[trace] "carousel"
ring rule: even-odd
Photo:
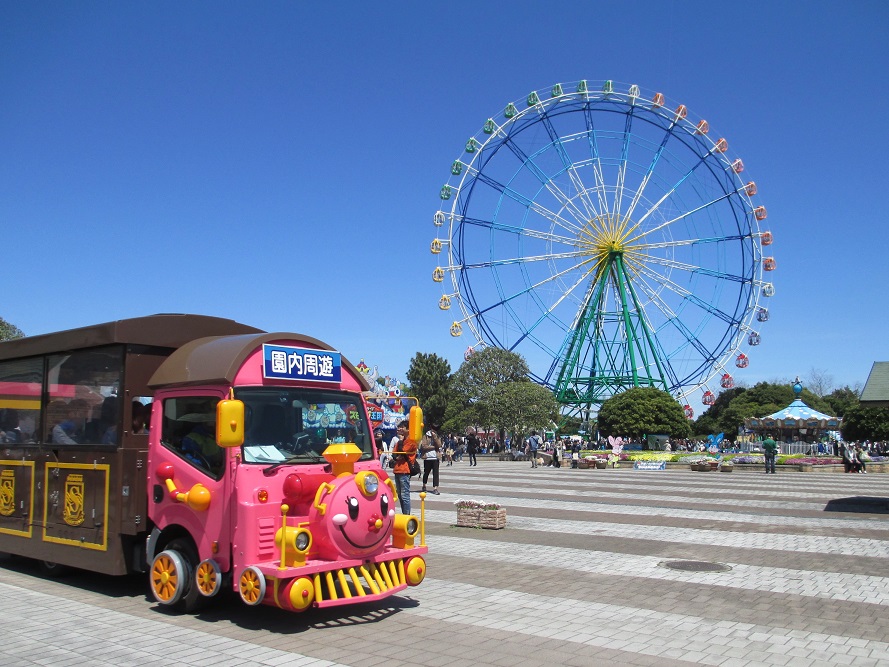
[[[842,422],[841,418],[827,415],[811,408],[801,400],[800,396],[803,388],[800,380],[797,376],[792,387],[795,395],[794,401],[784,409],[762,418],[750,418],[744,421],[746,428],[760,436],[771,435],[779,443],[816,443],[832,436],[831,432],[839,431]]]

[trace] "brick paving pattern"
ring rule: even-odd
[[[395,667],[421,665],[437,667],[564,665],[885,665],[889,665],[889,576],[884,576],[889,547],[889,475],[710,473],[667,471],[530,469],[528,464],[482,461],[478,468],[460,464],[442,469],[442,495],[427,497],[429,575],[422,585],[382,602],[296,615],[266,607],[250,608],[231,595],[193,616],[172,615],[149,599],[145,575],[113,578],[80,572],[55,580],[42,579],[28,560],[0,556],[0,666],[146,665]],[[508,509],[508,528],[494,531],[455,527],[457,498],[497,501]],[[677,559],[725,564],[727,571],[683,571],[665,567]]]

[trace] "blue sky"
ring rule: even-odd
[[[889,230],[881,204],[889,188],[884,161],[889,139],[885,2],[526,2],[387,3],[227,2],[11,2],[0,1],[0,220],[4,248],[0,315],[31,335],[159,312],[185,312],[224,316],[272,331],[297,331],[323,339],[357,363],[360,359],[401,380],[415,351],[439,353],[457,369],[467,342],[448,335],[451,318],[437,308],[440,291],[430,278],[436,263],[429,250],[439,190],[469,136],[507,103],[561,82],[611,79],[661,91],[725,136],[757,184],[775,240],[771,317],[749,368],[735,377],[749,384],[825,369],[838,385],[864,382],[873,361],[889,359],[886,250]]]

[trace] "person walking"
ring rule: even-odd
[[[470,432],[467,436],[467,452],[469,456],[469,466],[477,466],[477,460],[476,456],[479,446],[479,442],[475,432],[470,431]]]
[[[454,458],[455,451],[454,450],[454,439],[452,435],[448,435],[444,441],[445,453],[445,460],[447,466],[452,466]]]
[[[439,495],[440,493],[438,489],[439,483],[440,456],[442,448],[441,438],[432,430],[428,430],[426,433],[419,446],[419,453],[423,460],[424,469],[423,472],[423,482],[422,491],[427,492],[427,482],[431,472],[434,485],[431,494]]]
[[[538,464],[537,457],[540,441],[538,436],[536,430],[532,430],[531,435],[528,439],[529,451],[529,455],[532,464],[530,468],[537,468]]]
[[[777,449],[776,441],[769,434],[763,442],[763,447],[765,455],[765,460],[766,474],[775,474],[775,468]]]
[[[397,426],[397,436],[392,439],[391,444],[392,453],[396,456],[393,469],[396,487],[398,493],[402,514],[409,515],[411,511],[410,490],[411,462],[416,460],[417,444],[409,439],[409,420],[403,420]]]

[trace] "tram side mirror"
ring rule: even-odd
[[[244,436],[245,408],[243,401],[231,399],[218,401],[217,408],[217,424],[216,440],[219,446],[224,448],[239,447],[244,443]]]
[[[409,417],[409,439],[415,443],[419,443],[423,436],[423,413],[421,408],[415,405],[410,408]]]

